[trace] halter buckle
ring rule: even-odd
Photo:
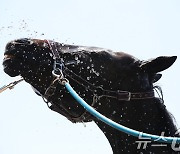
[[[117,91],[117,99],[119,100],[130,101],[131,99],[131,92],[125,91]]]

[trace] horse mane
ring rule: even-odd
[[[174,116],[171,112],[167,110],[165,103],[164,105],[164,100],[162,88],[160,86],[156,85],[154,85],[153,88],[157,94],[159,98],[156,99],[157,104],[158,102],[159,107],[163,112],[161,113],[164,113],[165,117],[166,120],[170,122],[168,123],[170,128],[175,128],[175,131],[177,131],[178,125]],[[174,133],[175,135],[175,132]]]

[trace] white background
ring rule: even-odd
[[[143,0],[66,0],[49,0],[51,1],[35,0],[28,1],[22,0],[1,0],[0,7],[0,60],[2,64],[3,54],[6,43],[11,40],[24,37],[52,39],[64,43],[80,45],[95,46],[109,48],[118,51],[124,51],[135,56],[141,60],[166,55],[176,55],[180,58],[180,1],[176,0],[153,0],[149,1]],[[82,124],[73,124],[58,114],[49,110],[43,102],[41,98],[34,94],[30,86],[25,82],[20,84],[13,90],[9,90],[0,94],[0,154],[42,154],[73,154],[112,154],[111,147],[101,131],[97,127],[94,123]],[[178,58],[174,65],[169,69],[163,72],[163,77],[158,83],[162,88],[164,93],[165,103],[169,111],[175,116],[177,123],[180,123],[180,119],[179,88],[180,84],[179,80],[180,76],[179,71],[180,61]],[[14,80],[5,74],[2,65],[0,67],[0,87]]]

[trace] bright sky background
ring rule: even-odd
[[[52,39],[64,43],[102,47],[127,52],[143,60],[149,59],[155,57],[165,55],[177,55],[179,58],[171,68],[163,72],[163,77],[158,83],[163,89],[165,99],[165,103],[169,111],[175,116],[176,120],[180,128],[180,110],[179,93],[180,81],[179,83],[180,73],[179,69],[180,63],[180,0],[174,0],[104,0],[49,0],[51,1],[35,0],[28,1],[22,0],[1,0],[0,9],[0,61],[2,62],[4,49],[7,42],[14,39],[25,37]],[[73,154],[112,154],[111,147],[103,134],[94,123],[82,124],[73,124],[58,114],[49,110],[41,98],[34,94],[30,86],[25,82],[20,84],[13,90],[8,90],[0,95],[0,154]],[[14,80],[4,73],[1,65],[0,68],[0,87]]]

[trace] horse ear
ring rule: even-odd
[[[158,74],[160,73],[156,74],[153,74],[150,79],[151,79],[151,82],[154,83],[158,81],[162,76],[162,74]]]
[[[146,61],[143,61],[141,65],[140,66],[141,69],[147,72],[152,73],[157,73],[167,69],[168,68],[176,61],[177,57],[178,56],[170,56],[172,57],[164,56],[159,56],[161,57],[157,57],[157,58]]]

